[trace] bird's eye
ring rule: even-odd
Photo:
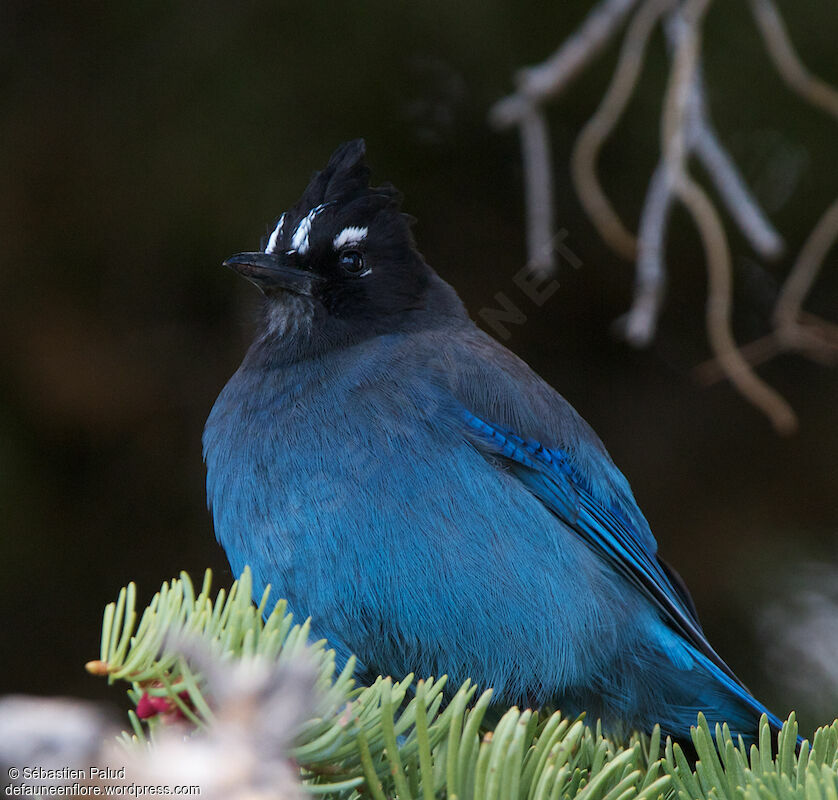
[[[365,271],[365,267],[363,255],[358,250],[345,250],[340,253],[339,259],[339,263],[342,269],[348,273],[355,275],[361,274]]]

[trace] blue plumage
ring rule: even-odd
[[[470,322],[455,292],[419,256],[392,186],[369,188],[362,141],[343,144],[272,233],[267,252],[240,254],[226,262],[258,285],[266,297],[263,325],[239,369],[221,393],[208,419],[204,437],[208,498],[217,534],[236,572],[250,565],[258,594],[268,582],[298,616],[311,616],[314,635],[327,638],[341,660],[357,654],[362,677],[448,674],[454,687],[469,677],[482,687],[493,686],[498,705],[557,705],[570,715],[586,710],[616,731],[662,724],[663,731],[683,740],[700,711],[751,739],[763,709],[708,644],[688,594],[675,573],[658,558],[656,543],[627,483],[597,437],[567,402],[526,365]]]

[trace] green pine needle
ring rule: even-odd
[[[296,625],[281,599],[268,614],[268,587],[257,606],[252,603],[252,577],[247,568],[230,590],[211,597],[211,573],[207,570],[198,594],[186,573],[162,586],[137,621],[135,584],[124,588],[104,612],[100,660],[87,665],[91,672],[129,683],[129,696],[135,705],[143,695],[167,699],[171,714],[179,713],[199,730],[218,723],[199,664],[188,664],[177,642],[196,642],[222,664],[239,659],[262,659],[279,667],[304,660],[313,671],[317,713],[297,727],[287,755],[300,765],[301,782],[310,793],[333,798],[488,800],[734,800],[838,800],[838,721],[821,729],[796,752],[797,723],[792,713],[779,735],[774,757],[767,718],[761,718],[758,747],[733,740],[726,724],[711,731],[703,715],[699,715],[691,736],[699,759],[693,768],[677,744],[662,742],[659,727],[650,737],[635,735],[627,745],[613,741],[580,720],[565,719],[558,712],[541,719],[537,711],[509,709],[490,732],[482,725],[492,697],[489,690],[474,701],[475,687],[467,682],[443,703],[445,679],[380,678],[370,687],[357,687],[353,681],[354,659],[336,676],[334,652],[323,641],[310,643],[308,622]],[[141,721],[133,710],[129,712],[130,732],[122,735],[125,742],[145,741],[166,722],[166,712]]]

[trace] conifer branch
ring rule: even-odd
[[[657,726],[651,737],[635,734],[626,742],[616,741],[583,720],[513,708],[506,711],[492,729],[486,723],[492,691],[476,696],[471,684],[449,691],[444,678],[415,681],[412,675],[398,681],[380,677],[369,687],[357,687],[352,679],[353,660],[336,676],[334,653],[322,641],[310,644],[308,623],[295,625],[282,600],[268,614],[268,589],[257,606],[250,602],[252,583],[248,569],[229,592],[210,597],[211,576],[208,571],[197,595],[187,575],[163,585],[137,622],[135,587],[129,585],[105,611],[100,659],[87,666],[92,673],[130,684],[129,695],[135,705],[149,690],[175,708],[188,707],[193,715],[158,712],[142,721],[132,713],[133,735],[124,734],[124,747],[154,762],[156,752],[179,746],[179,762],[188,764],[190,747],[206,749],[215,738],[224,741],[226,762],[237,754],[243,759],[238,796],[289,797],[289,786],[265,793],[265,762],[279,758],[283,767],[297,767],[300,792],[333,798],[373,798],[489,800],[566,798],[570,800],[664,800],[670,797],[699,800],[827,800],[838,790],[838,721],[820,730],[795,753],[798,726],[792,713],[775,744],[766,717],[761,720],[758,746],[733,741],[726,725],[712,731],[701,714],[691,735],[699,759],[693,768],[678,744],[663,740]],[[284,694],[307,697],[303,716],[271,713],[269,677],[276,668],[283,674]],[[267,738],[287,744],[247,761],[237,736],[256,749]],[[208,785],[203,796],[224,797]],[[300,665],[304,665],[310,679],[300,681]],[[141,747],[150,735],[151,747]]]

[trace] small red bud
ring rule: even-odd
[[[137,703],[136,710],[137,716],[141,719],[147,719],[156,715],[158,711],[147,692],[145,691]]]
[[[145,691],[137,703],[136,711],[137,715],[140,719],[148,719],[162,713],[170,721],[181,719],[185,717],[180,707],[167,697],[151,695]],[[188,707],[192,707],[188,691],[183,691],[177,695]]]

